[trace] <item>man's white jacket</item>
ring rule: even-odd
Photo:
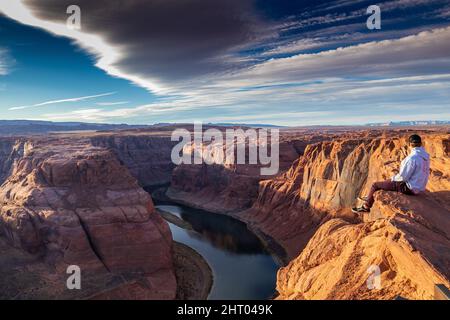
[[[402,161],[399,174],[395,175],[392,179],[394,181],[403,181],[407,183],[408,188],[416,194],[425,191],[430,171],[430,158],[429,154],[425,151],[423,147],[417,147],[412,149],[411,154]]]

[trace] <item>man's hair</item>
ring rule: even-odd
[[[421,146],[422,144],[422,140],[420,136],[416,134],[414,134],[409,137],[409,143],[413,145],[415,147]]]

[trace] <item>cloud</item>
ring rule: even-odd
[[[100,102],[96,103],[96,105],[101,106],[112,106],[128,104],[130,102],[128,101],[119,101],[117,102]]]
[[[83,109],[81,110],[76,110],[64,113],[65,114],[45,114],[43,118],[44,119],[52,121],[80,121],[91,122],[98,121],[100,118],[95,115],[101,114],[102,110],[100,109]]]
[[[406,37],[399,39],[373,42],[352,46],[344,47],[312,54],[302,54],[286,58],[273,59],[255,66],[247,71],[239,73],[223,81],[223,85],[248,86],[282,83],[297,81],[303,81],[334,77],[371,77],[380,78],[398,76],[409,76],[446,73],[450,68],[450,27],[423,32],[416,35]]]
[[[383,30],[383,32],[377,32],[373,33],[361,32],[361,23],[354,23],[338,26],[334,25],[315,30],[302,32],[302,36],[299,40],[297,35],[284,37],[275,42],[265,49],[261,54],[262,57],[268,57],[277,58],[281,55],[287,55],[292,56],[304,53],[326,51],[335,48],[353,46],[358,44],[385,40],[388,39],[397,39],[427,31],[434,29],[438,29],[440,25],[428,25],[412,27],[406,29],[394,30]],[[383,23],[388,23],[385,18]]]
[[[437,14],[438,17],[445,18],[450,18],[450,8],[444,8],[446,9],[441,9],[437,10],[436,14]]]
[[[52,100],[39,103],[33,105],[14,107],[8,109],[12,111],[15,110],[21,110],[36,107],[44,106],[48,105],[64,103],[71,102],[78,102],[97,98],[101,97],[108,96],[115,94],[115,92],[109,92],[111,93],[106,93],[95,95],[72,98],[69,98],[56,100]]]
[[[110,0],[80,0],[76,2],[81,9],[82,31],[78,32],[65,28],[66,8],[74,2],[70,0],[23,0],[5,2],[0,7],[5,14],[23,23],[42,28],[51,32],[71,38],[80,46],[95,55],[97,61],[96,65],[105,70],[111,75],[127,79],[152,91],[163,94],[184,94],[181,90],[189,82],[191,86],[201,87],[230,73],[240,74],[250,67],[260,68],[258,53],[246,55],[239,54],[240,50],[249,49],[259,43],[270,46],[273,41],[280,43],[261,56],[296,54],[302,50],[315,49],[348,41],[352,44],[376,38],[375,33],[361,33],[350,36],[344,32],[354,32],[359,28],[365,28],[366,5],[364,1],[333,1],[306,9],[307,5],[295,4],[299,14],[280,18],[276,21],[263,15],[253,0],[206,1],[202,0],[155,0],[151,1],[139,0],[128,1],[118,0],[112,6]],[[380,2],[383,12],[422,5],[431,0],[395,0]],[[289,38],[288,43],[282,33],[301,28]],[[361,23],[350,25],[345,23],[361,16]],[[379,37],[393,36],[391,31],[387,30],[379,33]],[[432,0],[436,6],[445,2],[439,0]],[[363,47],[354,50],[366,51]],[[324,68],[315,66],[319,71]]]
[[[390,1],[383,3],[379,4],[382,11],[388,11],[397,10],[402,9],[400,10],[411,8],[415,8],[423,6],[427,6],[443,4],[448,4],[448,0],[392,0],[394,1]]]
[[[199,78],[229,70],[230,66],[223,58],[226,53],[266,35],[265,23],[258,17],[253,7],[253,0],[238,0],[216,1],[192,0],[116,1],[112,6],[110,0],[78,0],[77,4],[81,9],[81,31],[69,30],[65,25],[67,19],[66,8],[74,2],[70,0],[26,0],[22,1],[8,1],[0,5],[0,9],[8,16],[20,22],[47,30],[53,33],[74,39],[76,43],[93,54],[97,59],[96,65],[111,75],[127,79],[154,92],[167,92],[173,82],[181,82],[194,78]]]
[[[0,76],[9,74],[10,68],[13,62],[9,55],[7,50],[2,48],[0,48]]]
[[[426,6],[447,4],[448,0],[397,0],[387,1],[383,0],[378,2],[375,4],[379,5],[383,12],[401,9],[405,9],[416,8],[422,6]],[[313,11],[317,13],[329,11],[343,10],[343,9],[354,6],[358,4],[361,4],[367,8],[370,3],[366,0],[339,0],[337,1],[330,1],[320,5],[316,6]]]
[[[154,123],[160,121],[178,121],[187,122],[197,120],[219,122],[230,121],[274,122],[278,124],[294,125],[329,124],[365,117],[371,121],[381,121],[397,113],[399,120],[403,117],[427,119],[426,115],[430,115],[442,112],[442,120],[450,106],[450,74],[429,76],[407,77],[365,81],[355,80],[330,79],[315,83],[287,86],[263,87],[257,90],[243,91],[230,90],[225,93],[211,93],[213,97],[202,96],[192,97],[164,102],[159,102],[114,110],[106,109],[89,109],[73,112],[44,115],[46,119],[70,121],[79,117],[86,121],[101,122],[121,122],[125,119],[132,120],[136,123]],[[425,114],[423,105],[427,106]],[[428,95],[433,91],[433,96]]]
[[[328,13],[321,15],[314,16],[303,19],[299,19],[296,16],[295,20],[290,23],[285,24],[281,29],[283,32],[299,29],[305,29],[311,27],[315,27],[345,22],[346,21],[365,16],[366,8],[360,8],[359,10],[355,10],[350,12],[340,12]]]

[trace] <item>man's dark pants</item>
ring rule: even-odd
[[[396,182],[398,181],[384,180],[386,181],[381,181],[373,183],[370,190],[367,200],[365,204],[368,208],[372,207],[374,203],[374,193],[379,190],[400,192],[404,194],[410,195],[414,195],[414,193],[410,190],[405,182]]]

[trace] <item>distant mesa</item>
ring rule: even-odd
[[[89,123],[77,122],[58,122],[46,121],[24,120],[0,120],[0,135],[12,135],[35,134],[43,134],[53,132],[78,131],[107,130],[115,130],[136,129],[149,127],[146,125],[138,125],[116,124]]]
[[[286,126],[283,126],[268,124],[257,124],[239,123],[208,123],[208,125],[215,126],[234,127],[240,127],[259,128],[282,128]]]
[[[449,125],[450,121],[449,121],[448,121],[426,120],[428,121],[403,121],[395,122],[375,123],[371,123],[367,124],[367,126],[376,127],[384,126],[385,127],[390,126],[388,127],[401,126],[428,126],[445,125]]]
[[[177,126],[189,126],[189,124],[183,123],[160,123],[148,125],[111,124],[101,123],[69,122],[59,122],[30,120],[0,120],[0,135],[5,136],[21,135],[40,134],[45,134],[53,132],[86,131],[110,131],[135,129],[158,128]],[[208,126],[234,127],[261,128],[282,128],[279,126],[268,124],[244,124],[222,123],[209,123]]]
[[[0,120],[0,136],[31,135],[47,134],[53,132],[88,131],[108,131],[159,128],[169,129],[172,127],[192,126],[192,124],[182,123],[160,123],[145,125],[114,124],[100,123],[70,122],[61,122],[30,120]],[[418,126],[436,126],[449,125],[450,121],[433,121],[408,121],[377,123],[369,123],[361,127],[395,127]],[[300,128],[303,126],[294,127],[267,124],[231,123],[221,122],[215,123],[208,123],[204,126],[215,127],[230,127],[253,128],[278,128],[282,129],[295,128]],[[339,126],[328,125],[326,126],[306,126],[310,128],[336,128]]]

